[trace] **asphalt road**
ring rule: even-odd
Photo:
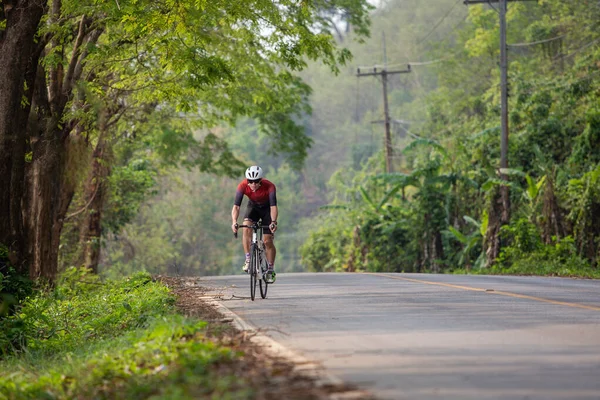
[[[600,399],[600,281],[556,278],[403,274],[278,274],[277,282],[270,286],[267,299],[249,300],[249,280],[248,276],[204,277],[199,284],[213,288],[211,295],[220,295],[222,304],[251,325],[268,329],[267,334],[280,343],[309,359],[321,362],[329,373],[369,391],[381,399],[544,399]]]

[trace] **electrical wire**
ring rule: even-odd
[[[566,36],[568,34],[565,34],[552,38],[533,42],[525,43],[507,44],[508,47],[519,47],[535,45],[552,41],[560,39]]]
[[[591,46],[599,42],[600,38],[599,39],[593,40],[593,41],[586,44],[567,55],[560,55],[554,58],[553,59],[553,63],[558,60],[563,59],[565,59],[571,57],[582,50]]]
[[[386,69],[409,65],[411,66],[423,66],[438,63],[450,59],[459,52],[456,52],[444,57],[435,60],[427,61],[423,61],[399,63],[383,65],[361,66],[357,67],[360,69],[368,69],[377,68]],[[468,12],[452,29],[448,34],[448,36],[455,32],[458,27],[465,22],[468,17]],[[456,6],[457,2],[453,5]],[[450,12],[448,12],[447,17]],[[434,32],[432,30],[430,33]],[[418,43],[417,44],[421,43],[421,41]]]
[[[412,67],[413,66],[422,66],[434,64],[444,61],[445,61],[455,56],[458,53],[453,53],[445,57],[443,57],[439,59],[429,61],[419,62],[411,62],[407,63]]]
[[[438,22],[428,34],[416,43],[416,45],[418,45],[425,41],[439,26],[450,14],[456,6],[461,0],[457,0],[454,4],[444,16]]]
[[[458,51],[447,56],[437,59],[428,61],[408,62],[408,63],[411,67],[414,66],[422,66],[434,64],[450,59],[456,55],[458,54]],[[452,29],[448,34],[448,36],[449,36],[456,31],[456,29],[466,21],[468,17],[468,12]]]

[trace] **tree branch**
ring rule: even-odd
[[[95,198],[99,188],[102,183],[100,183],[96,185],[95,190],[89,201],[79,210],[72,213],[68,215],[64,218],[64,222],[80,214],[86,210],[90,205]]]
[[[77,65],[79,65],[81,61],[80,57],[81,51],[81,46],[83,42],[84,38],[86,34],[86,26],[90,20],[87,16],[83,15],[81,18],[79,26],[78,35],[74,44],[71,57],[66,75],[65,75],[62,87],[62,94],[66,96],[72,90],[74,83],[75,79],[74,75]]]

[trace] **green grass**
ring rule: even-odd
[[[253,394],[244,381],[226,370],[240,355],[228,348],[219,346],[205,337],[205,322],[179,315],[174,311],[174,298],[165,286],[152,280],[148,274],[138,274],[126,280],[101,282],[98,278],[78,270],[71,270],[55,289],[43,292],[25,302],[17,315],[0,321],[3,335],[0,339],[4,351],[0,364],[0,399],[104,399],[127,398],[178,399],[251,399]]]

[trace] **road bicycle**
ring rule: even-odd
[[[252,229],[252,234],[250,254],[250,263],[248,271],[250,278],[250,290],[252,302],[255,298],[257,282],[260,288],[260,292],[262,299],[266,298],[269,283],[267,282],[266,277],[268,266],[264,242],[262,238],[263,234],[263,228],[270,228],[266,225],[261,225],[261,221],[248,225],[237,225],[238,228],[243,228]],[[233,235],[237,238],[237,232]]]

